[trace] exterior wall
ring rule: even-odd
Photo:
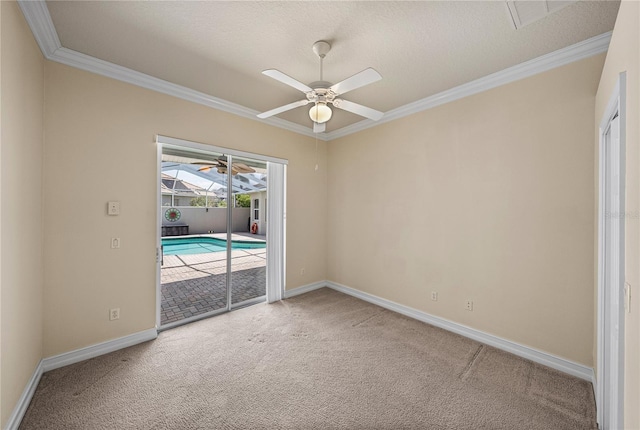
[[[251,198],[250,215],[250,223],[252,226],[255,222],[258,226],[258,230],[257,234],[266,235],[266,216],[267,192],[257,192],[255,193],[250,193]],[[255,219],[255,202],[256,198],[258,201],[258,220]]]
[[[0,222],[2,267],[0,278],[1,325],[0,366],[0,426],[4,428],[21,395],[42,357],[43,267],[42,188],[44,79],[44,60],[16,2],[2,1],[0,5],[0,38],[1,74],[0,83],[1,99],[0,202],[2,213]]]
[[[155,255],[157,224],[157,149],[153,139],[156,134],[175,137],[253,153],[288,159],[286,286],[292,288],[326,279],[326,219],[326,144],[320,142],[319,151],[321,170],[314,171],[314,140],[288,131],[52,62],[46,62],[45,73],[46,96],[45,115],[46,145],[44,203],[46,213],[56,214],[45,218],[44,356],[50,356],[154,327],[156,278]],[[106,201],[121,201],[121,216],[106,216]],[[108,321],[108,308],[119,307],[122,315],[118,321]],[[110,249],[110,237],[121,237],[121,249]],[[85,196],[82,206],[67,197],[75,195]],[[312,232],[305,228],[309,220],[318,227]],[[301,276],[299,267],[306,267],[306,273]],[[92,180],[82,181],[87,174]]]
[[[640,429],[640,423],[640,337],[640,107],[640,4],[635,1],[622,1],[596,96],[595,121],[595,152],[597,156],[593,169],[598,172],[599,152],[599,133],[598,128],[614,87],[620,73],[626,71],[627,96],[626,141],[626,163],[625,234],[625,280],[631,287],[631,308],[625,319],[625,368],[624,429]],[[596,172],[594,192],[595,200],[595,216],[598,212],[598,185]],[[594,280],[594,297],[597,297],[597,276]],[[594,362],[596,355],[597,342],[594,336]],[[597,225],[593,235],[597,242]],[[597,269],[597,252],[593,257]],[[597,316],[597,306],[592,310]]]
[[[227,208],[179,207],[181,215],[180,219],[176,222],[170,222],[164,219],[162,224],[167,226],[179,224],[184,224],[189,225],[189,234],[204,234],[212,232],[219,233],[226,232],[227,228]],[[233,208],[233,232],[248,232],[247,223],[250,216],[250,208]],[[160,209],[165,212],[169,207],[164,207]]]
[[[592,367],[593,320],[594,182],[593,116],[595,95],[605,55],[599,55],[330,142],[328,146],[329,165],[328,186],[328,279],[365,292]],[[475,302],[472,313],[464,309],[467,298]],[[438,291],[438,301],[430,301],[430,291]]]

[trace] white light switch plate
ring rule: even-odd
[[[112,216],[119,215],[120,213],[120,202],[118,201],[109,201],[108,204],[108,215]]]

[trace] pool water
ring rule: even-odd
[[[162,238],[163,255],[187,255],[227,251],[227,247],[226,240],[207,237],[193,237],[191,238]],[[266,247],[266,243],[262,242],[236,241],[232,241],[232,249],[258,249]]]

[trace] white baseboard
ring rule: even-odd
[[[508,352],[521,357],[591,382],[594,377],[593,369],[575,362],[511,341],[472,328],[467,326],[414,309],[334,282],[328,281],[324,285],[335,290],[355,297],[401,314],[463,336]]]
[[[6,425],[5,430],[17,430],[33,396],[43,373],[42,366],[42,359],[38,364],[32,376],[27,384],[14,409]]]
[[[601,422],[601,408],[603,407],[601,398],[598,394],[598,383],[595,370],[593,373],[592,371],[592,376],[591,380],[593,392],[596,408],[596,423],[598,424],[598,428],[601,429],[603,428],[603,424]]]
[[[157,338],[157,329],[153,328],[122,337],[64,353],[51,357],[46,358],[42,360],[43,368],[43,372],[45,372],[82,361],[102,355],[147,341]]]
[[[86,347],[40,360],[32,376],[26,386],[11,415],[4,430],[17,430],[24,416],[43,373],[58,368],[102,355],[147,341],[157,338],[157,330],[153,328],[126,336]]]
[[[588,367],[542,351],[483,332],[458,323],[423,312],[331,281],[321,281],[284,291],[286,299],[324,287],[328,287],[338,291],[415,319],[494,347],[591,382],[596,388],[596,380],[593,370]],[[41,377],[44,372],[92,358],[157,338],[157,330],[154,328],[47,358],[40,361],[12,413],[5,428],[7,430],[17,429],[34,394]]]
[[[326,281],[321,281],[305,285],[288,290],[285,290],[284,295],[285,299],[309,292],[314,290],[328,286]]]

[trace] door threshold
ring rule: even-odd
[[[241,308],[250,306],[261,303],[265,303],[266,301],[266,295],[264,295],[259,297],[251,299],[245,300],[245,301],[234,304],[232,304],[231,309],[231,310],[235,310]]]
[[[179,326],[187,324],[204,319],[219,315],[228,312],[227,308],[220,309],[198,315],[193,316],[177,321],[172,322],[164,325],[162,325],[158,328],[158,332],[178,327]]]

